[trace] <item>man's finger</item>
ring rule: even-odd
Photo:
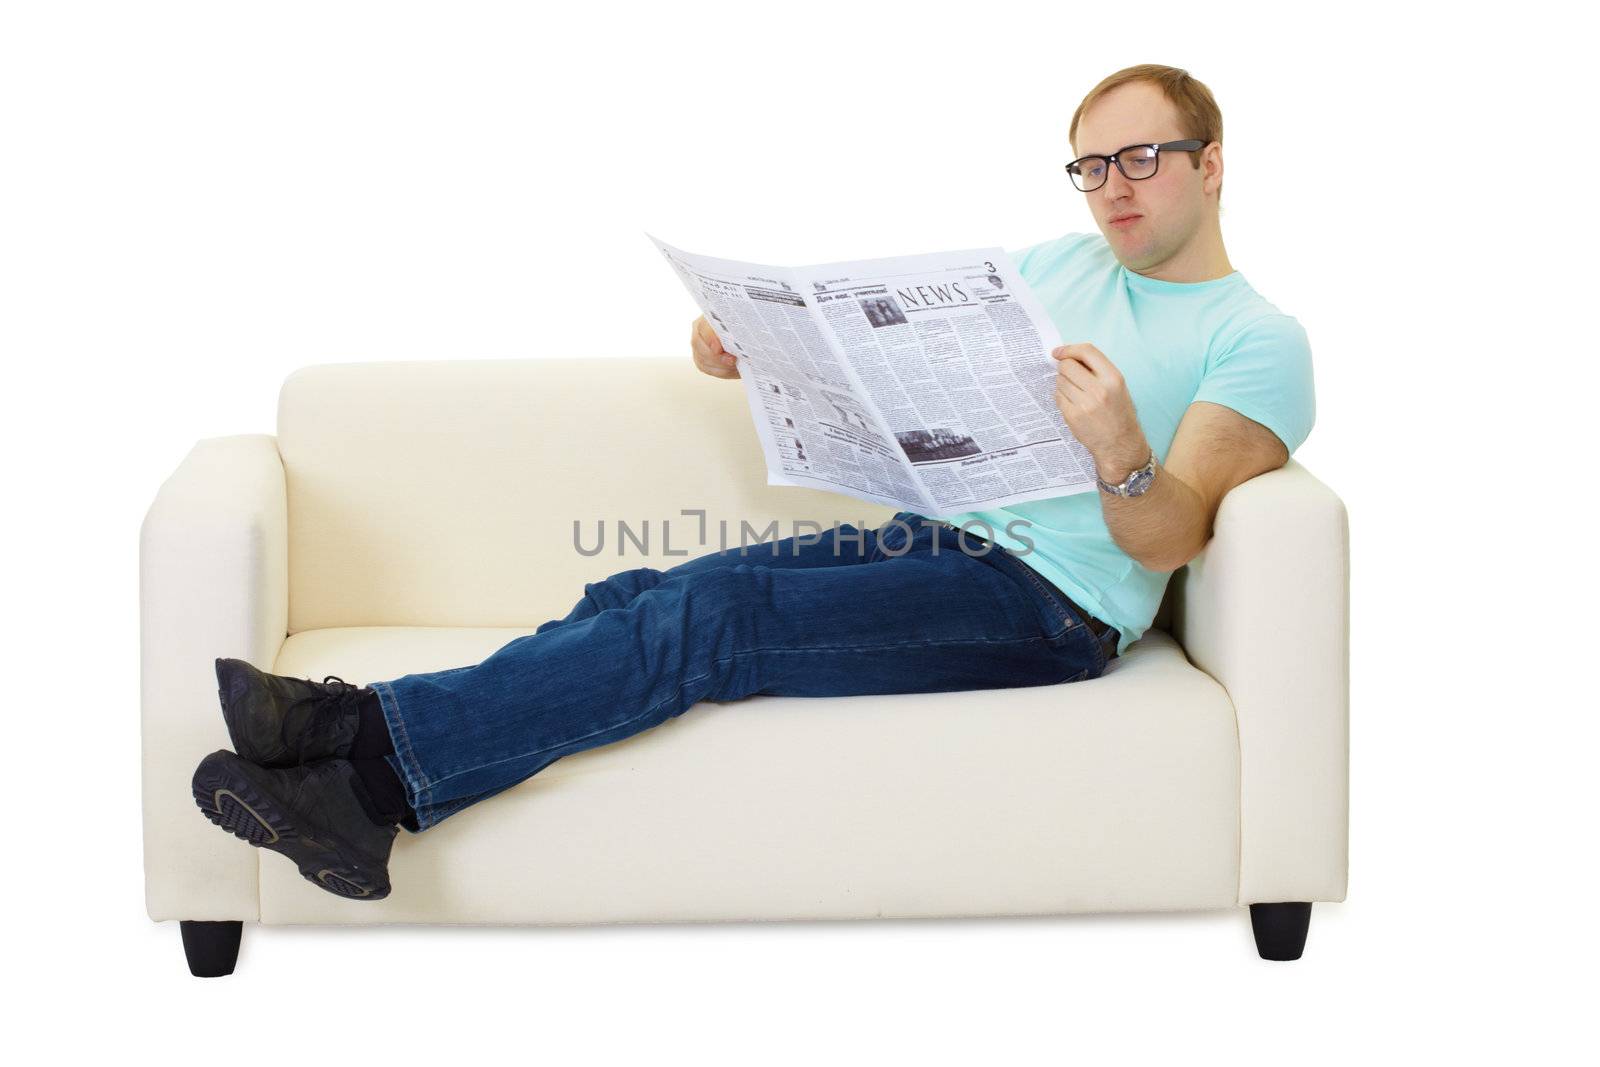
[[[1093,381],[1093,373],[1083,363],[1072,357],[1064,357],[1058,365],[1057,373],[1058,378],[1069,382],[1076,387],[1083,388]]]
[[[1078,351],[1076,346],[1062,346],[1052,351],[1052,357],[1057,360],[1058,365],[1075,364],[1087,368],[1091,365],[1086,362]]]
[[[736,366],[720,358],[711,358],[709,359],[696,359],[696,366],[706,373],[720,377],[726,377],[737,373]]]
[[[1115,365],[1111,362],[1107,356],[1092,345],[1085,344],[1080,346],[1075,354],[1079,361],[1090,368],[1095,374],[1104,377],[1108,377],[1117,374]]]
[[[720,338],[703,318],[696,321],[702,342],[710,354],[717,354],[725,350]]]
[[[703,358],[696,355],[694,363],[702,372],[715,377],[729,379],[740,377],[735,359],[731,355]]]
[[[1110,365],[1108,360],[1092,344],[1084,343],[1063,345],[1052,351],[1052,356],[1058,359],[1072,359],[1094,370]]]

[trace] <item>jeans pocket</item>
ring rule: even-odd
[[[1028,565],[1010,554],[1002,546],[995,546],[994,551],[1007,568],[1021,575],[1041,611],[1041,617],[1048,620],[1049,629],[1047,634],[1051,641],[1062,641],[1076,630],[1084,628],[1084,624],[1048,587],[1045,579],[1039,575]]]

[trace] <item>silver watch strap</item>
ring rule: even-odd
[[[1152,446],[1150,454],[1145,463],[1131,471],[1121,483],[1113,485],[1096,476],[1097,483],[1103,491],[1125,497],[1129,496],[1128,490],[1131,486],[1135,478],[1141,474],[1154,474],[1155,457]]]

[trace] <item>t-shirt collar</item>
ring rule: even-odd
[[[1176,282],[1151,278],[1130,270],[1124,265],[1119,265],[1119,270],[1125,285],[1136,290],[1147,293],[1177,294],[1207,292],[1236,285],[1244,281],[1244,276],[1237,269],[1221,277],[1199,282]]]

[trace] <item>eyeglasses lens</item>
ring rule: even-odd
[[[1135,147],[1122,152],[1118,158],[1125,176],[1131,180],[1138,180],[1152,176],[1156,172],[1158,164],[1158,150],[1148,147]],[[1105,183],[1110,164],[1103,159],[1089,159],[1081,163],[1069,164],[1067,169],[1076,187],[1081,191],[1094,191]]]

